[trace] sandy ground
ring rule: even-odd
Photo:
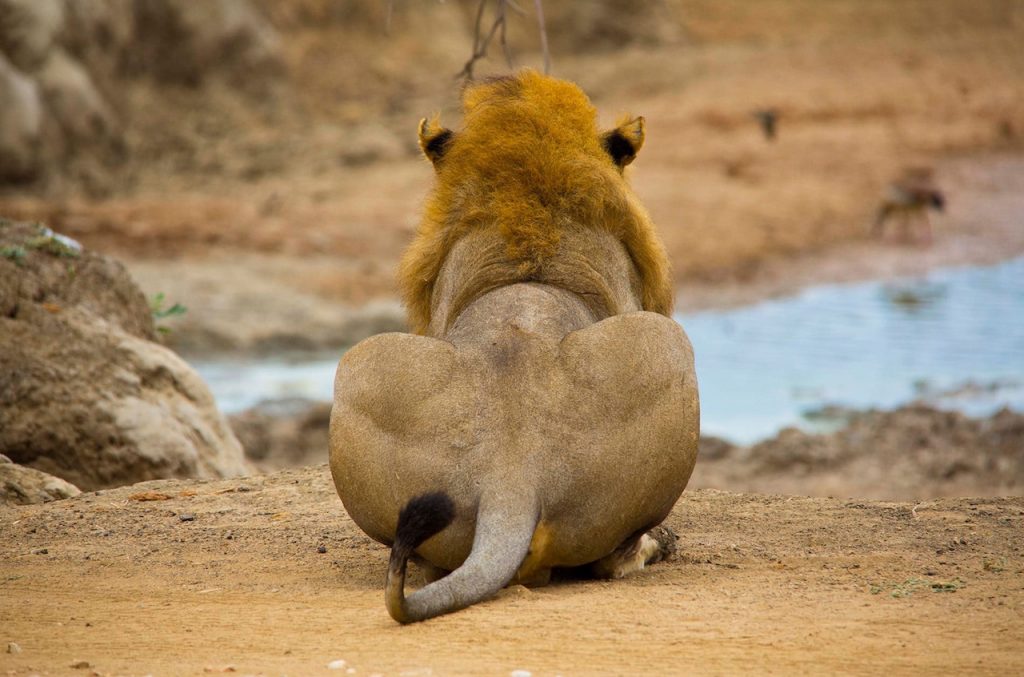
[[[20,653],[0,653],[0,670],[10,674],[198,674],[232,669],[242,674],[507,675],[518,668],[536,675],[793,673],[840,674],[1012,674],[1024,669],[1024,528],[1024,499],[943,499],[918,505],[735,494],[709,490],[687,492],[667,522],[680,536],[678,557],[623,580],[611,582],[572,581],[531,590],[516,586],[469,610],[406,628],[393,623],[383,607],[382,581],[388,550],[365,537],[344,514],[324,465],[237,480],[152,482],[39,506],[0,509],[0,641],[19,645]],[[344,659],[355,672],[327,670],[328,662]],[[81,660],[90,668],[71,669]]]

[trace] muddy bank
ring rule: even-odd
[[[292,351],[320,352],[337,350],[379,331],[405,331],[404,313],[396,298],[393,280],[398,254],[411,238],[411,228],[393,234],[385,253],[369,253],[382,232],[348,223],[349,231],[360,235],[358,256],[315,254],[301,257],[287,251],[293,240],[279,243],[286,253],[216,253],[184,259],[139,259],[127,253],[126,265],[149,296],[160,294],[189,308],[186,314],[166,320],[168,344],[192,358],[231,354],[238,356],[267,356]],[[857,238],[825,248],[766,258],[734,272],[703,279],[678,258],[675,264],[680,277],[676,298],[679,313],[728,308],[793,294],[812,285],[915,277],[940,268],[992,264],[1024,254],[1024,229],[1020,229],[1018,215],[1024,212],[1024,158],[1012,155],[977,155],[944,161],[939,170],[947,185],[955,186],[947,212],[935,218],[937,234],[932,246]],[[205,228],[201,222],[188,222],[175,231],[183,234]],[[715,238],[715,232],[691,233],[694,237]],[[411,224],[415,214],[395,216]],[[422,194],[425,184],[414,189]]]
[[[21,652],[0,656],[0,665],[14,674],[70,674],[72,664],[84,661],[99,674],[199,674],[231,668],[239,674],[339,674],[326,665],[341,659],[361,675],[506,675],[517,669],[543,674],[814,672],[928,674],[1010,674],[1021,671],[1024,643],[1018,630],[1024,602],[1019,579],[1024,572],[1024,499],[942,499],[922,505],[737,494],[709,490],[687,491],[666,523],[680,534],[678,558],[615,582],[567,582],[530,590],[516,586],[471,609],[414,626],[399,627],[386,615],[381,588],[388,550],[365,537],[344,514],[324,464],[262,476],[222,481],[162,481],[96,493],[41,506],[0,509],[0,642],[17,644]]]
[[[957,412],[945,411],[922,404],[913,404],[891,411],[870,411],[828,410],[837,431],[815,435],[791,427],[753,446],[739,446],[711,436],[702,436],[700,453],[690,487],[745,492],[890,500],[926,500],[940,497],[1020,495],[1024,490],[1024,414],[1003,410],[988,418],[972,418]],[[330,404],[297,400],[268,403],[228,418],[249,459],[266,472],[326,461]]]
[[[1020,495],[1024,490],[1024,414],[1004,409],[991,417],[976,419],[957,412],[939,410],[923,404],[914,404],[891,411],[863,411],[834,410],[825,412],[840,429],[828,434],[813,434],[789,427],[771,439],[746,447],[735,446],[721,440],[705,439],[691,485],[695,487],[714,487],[737,491],[894,500],[927,500],[940,497]]]
[[[203,262],[129,262],[129,267],[134,277],[150,295],[163,294],[167,300],[183,304],[186,310],[183,314],[163,320],[164,343],[191,359],[267,357],[299,353],[320,353],[340,350],[376,333],[407,330],[404,310],[397,300],[369,296],[359,297],[353,304],[327,299],[295,287],[295,283],[319,272],[336,274],[346,264],[322,259],[306,260],[245,256],[235,256]]]

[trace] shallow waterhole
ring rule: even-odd
[[[889,408],[915,400],[980,416],[1004,406],[1024,410],[1024,257],[992,266],[938,270],[921,278],[812,287],[796,295],[729,310],[677,315],[693,343],[701,394],[702,432],[749,444],[791,425],[823,431],[843,423],[842,409]],[[266,401],[300,398],[330,401],[338,355],[316,359],[207,362],[195,364],[224,412],[233,413]]]

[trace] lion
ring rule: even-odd
[[[529,71],[468,86],[463,93],[464,123],[458,132],[442,127],[437,117],[419,123],[419,143],[437,174],[419,229],[401,263],[399,275],[413,334],[391,333],[370,337],[346,352],[338,364],[330,429],[330,465],[337,492],[353,521],[372,538],[392,548],[385,584],[386,609],[400,623],[419,621],[461,609],[492,596],[509,583],[545,584],[555,569],[578,569],[606,578],[618,578],[660,558],[669,546],[664,530],[652,531],[665,519],[686,486],[696,460],[699,431],[699,404],[692,348],[684,331],[671,317],[673,302],[669,263],[653,225],[623,176],[645,141],[644,119],[625,117],[612,131],[598,132],[594,106],[576,85]],[[408,559],[424,564],[431,582],[406,597],[404,589]]]

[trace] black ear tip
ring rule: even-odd
[[[425,153],[432,158],[442,158],[453,135],[450,129],[444,129],[429,139],[424,148]]]
[[[604,148],[616,164],[621,166],[628,163],[636,153],[634,145],[617,129],[604,136],[603,141]]]

